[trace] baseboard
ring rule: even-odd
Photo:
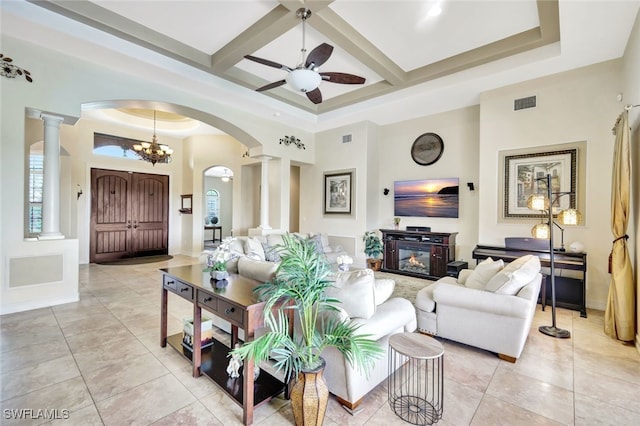
[[[48,299],[45,301],[38,300],[0,306],[0,315],[3,315],[32,310],[37,309],[59,305],[69,303],[77,302],[80,300],[79,293],[75,293],[75,295],[70,297],[53,300]]]
[[[640,356],[640,334],[636,334],[635,339],[635,346]]]

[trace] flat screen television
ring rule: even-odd
[[[399,181],[394,182],[394,216],[458,218],[459,202],[459,178],[444,178],[442,179],[430,179]]]

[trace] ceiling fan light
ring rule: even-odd
[[[311,70],[303,69],[296,69],[287,74],[286,81],[294,90],[299,91],[304,93],[309,92],[317,88],[320,83],[322,79],[320,75],[316,72]]]

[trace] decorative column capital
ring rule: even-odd
[[[54,115],[45,113],[40,113],[40,117],[45,123],[45,125],[54,125],[58,126],[64,121],[64,117]]]

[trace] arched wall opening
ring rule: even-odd
[[[165,174],[170,176],[170,188],[169,253],[198,256],[204,247],[204,238],[211,238],[205,227],[204,171],[213,165],[222,164],[232,170],[234,178],[229,184],[231,193],[241,194],[240,189],[255,190],[251,187],[241,186],[243,168],[257,161],[244,155],[249,149],[262,146],[260,142],[238,127],[212,114],[181,105],[164,102],[141,100],[110,100],[81,104],[82,111],[129,108],[146,109],[170,112],[203,122],[227,134],[189,136],[181,139],[159,136],[161,140],[176,148],[172,163],[152,165],[142,161],[134,161],[93,155],[88,139],[92,137],[94,127],[105,125],[97,122],[87,123],[81,119],[76,130],[65,129],[76,139],[77,150],[72,150],[71,155],[77,154],[73,169],[72,186],[79,185],[84,188],[87,196],[79,199],[78,220],[78,237],[80,241],[80,263],[88,263],[90,227],[90,168],[107,168],[116,170]],[[229,199],[232,215],[230,220],[225,220],[225,236],[244,231],[256,224],[248,222],[254,215],[240,215],[243,210],[242,197],[236,196]],[[185,194],[193,194],[193,207],[192,214],[179,213],[181,195]],[[152,129],[144,130],[132,130],[129,136],[150,139]],[[259,206],[246,206],[253,209]]]

